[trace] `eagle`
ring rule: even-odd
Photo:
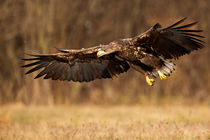
[[[205,42],[203,40],[204,36],[198,34],[203,31],[201,30],[188,29],[192,26],[198,23],[197,21],[186,24],[182,23],[187,19],[182,17],[182,19],[171,25],[163,29],[159,23],[157,23],[145,32],[132,38],[121,39],[105,44],[101,44],[95,47],[78,49],[64,49],[56,48],[59,53],[51,54],[27,54],[29,57],[21,60],[29,62],[21,67],[32,67],[24,74],[29,74],[35,71],[41,70],[35,78],[43,77],[45,79],[79,82],[89,82],[98,79],[112,78],[131,69],[133,69],[145,75],[147,84],[153,87],[156,77],[158,77],[162,80],[167,78],[175,70],[175,66],[174,62],[180,57],[186,54],[190,54],[193,50],[198,50],[204,47]]]

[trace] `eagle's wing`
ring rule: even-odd
[[[160,24],[157,24],[154,26],[149,30],[141,35],[137,38],[137,42],[143,43],[147,44],[144,46],[148,47],[154,51],[159,55],[162,55],[164,58],[169,59],[175,58],[176,59],[181,56],[189,53],[194,50],[197,50],[204,47],[204,41],[200,38],[205,38],[197,33],[202,32],[202,30],[195,30],[187,29],[185,28],[190,27],[196,24],[197,22],[190,23],[185,25],[179,26],[178,25],[183,22],[186,18],[183,18],[183,19],[170,26],[166,28],[160,28]]]
[[[43,54],[45,55],[39,54],[34,55],[29,54],[30,58],[21,59],[25,61],[29,61],[32,62],[23,66],[24,67],[30,67],[35,66],[28,71],[25,73],[27,74],[31,73],[40,69],[42,69],[42,71],[34,78],[38,78],[44,75],[44,79],[48,79],[50,78],[54,80],[62,80],[83,82],[83,81],[87,82],[91,81],[95,79],[107,78],[111,78],[121,73],[126,72],[129,68],[129,64],[125,61],[119,60],[114,57],[114,54],[109,54],[105,56],[98,58],[97,57],[97,53],[100,48],[101,50],[101,46],[99,47],[95,47],[86,49],[76,50],[69,50],[57,49],[61,52],[60,53],[54,54]]]

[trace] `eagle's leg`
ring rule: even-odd
[[[154,79],[150,78],[148,77],[150,76],[146,76],[146,82],[147,82],[149,86],[153,86],[153,83],[156,81]]]
[[[163,73],[158,70],[159,71],[157,71],[160,78],[162,80],[167,78],[167,76],[163,74]]]

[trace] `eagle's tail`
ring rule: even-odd
[[[162,67],[159,69],[155,69],[153,72],[153,76],[158,77],[158,76],[162,79],[164,79],[167,77],[164,78],[164,76],[170,76],[171,74],[175,69],[175,64],[170,60],[166,60],[161,58],[163,61],[164,62]],[[161,75],[162,74],[164,75]]]

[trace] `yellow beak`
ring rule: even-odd
[[[99,51],[98,50],[97,55],[98,58],[106,54],[104,51]]]

